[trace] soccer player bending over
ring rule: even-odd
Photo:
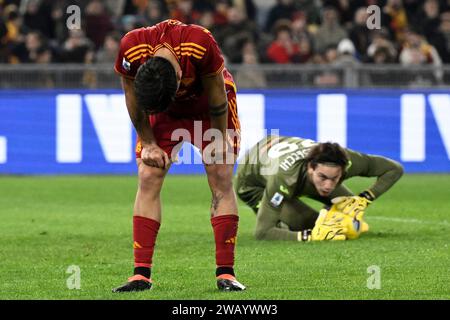
[[[364,211],[369,204],[379,197],[397,182],[403,173],[403,167],[398,163],[384,157],[359,153],[349,149],[344,149],[336,143],[318,143],[311,140],[294,137],[268,136],[259,142],[247,153],[243,162],[239,164],[235,186],[238,197],[252,208],[256,215],[255,237],[259,240],[286,240],[299,241],[322,240],[341,240],[357,238],[361,232],[368,231],[369,226],[363,219]],[[341,182],[355,176],[378,177],[374,184],[356,196]],[[303,202],[300,197],[312,198],[324,204],[324,209],[318,212]]]
[[[121,75],[129,115],[138,135],[136,150],[139,183],[134,206],[133,226],[134,252],[134,275],[123,285],[112,290],[115,292],[139,291],[148,289],[152,287],[151,272],[153,254],[161,219],[161,208],[160,193],[164,178],[181,145],[184,141],[193,143],[202,150],[208,182],[212,193],[211,222],[214,233],[216,250],[216,277],[219,290],[230,291],[245,290],[244,286],[235,279],[234,268],[234,254],[238,223],[238,213],[236,199],[232,183],[233,167],[238,153],[240,125],[237,115],[236,90],[231,74],[224,68],[224,60],[217,44],[209,31],[197,25],[187,25],[175,20],[167,20],[150,27],[140,28],[127,33],[122,39],[114,70]],[[202,135],[209,129],[215,129],[221,134],[212,139],[205,141]],[[201,126],[201,137],[195,137],[194,133],[198,134],[198,130],[193,130],[196,125]],[[183,129],[189,134],[179,135],[173,132],[178,129]],[[227,131],[235,134],[227,136]]]

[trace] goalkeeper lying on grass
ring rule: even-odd
[[[403,167],[398,163],[384,157],[359,153],[342,147],[335,143],[317,143],[311,140],[294,137],[268,136],[259,142],[245,155],[245,159],[239,164],[235,186],[238,197],[253,209],[257,217],[255,236],[257,240],[288,240],[299,241],[322,240],[341,240],[357,238],[361,232],[368,231],[369,226],[363,220],[364,211],[368,205],[391,187],[403,175]],[[357,196],[341,182],[354,176],[377,177],[376,182]],[[301,197],[308,197],[321,202],[325,205],[320,213],[301,201]]]

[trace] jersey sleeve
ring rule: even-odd
[[[393,160],[380,156],[366,154],[347,149],[350,160],[350,166],[347,170],[345,179],[355,176],[372,177],[377,177],[375,183],[366,190],[370,192],[374,198],[377,198],[384,193],[390,188],[399,180],[403,173],[403,168],[401,164]]]
[[[117,55],[114,68],[116,72],[125,77],[130,79],[134,79],[140,64],[141,51],[147,50],[146,44],[136,45],[132,38],[134,38],[132,33],[128,33],[121,39],[119,51]]]
[[[196,65],[200,70],[199,74],[202,76],[210,76],[215,75],[223,71],[224,67],[224,59],[221,51],[216,41],[212,35],[208,30],[204,28],[199,27],[194,29],[195,30],[192,34],[192,38],[194,43],[192,45],[194,50],[191,52],[196,53],[197,57],[194,60]]]

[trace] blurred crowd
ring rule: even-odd
[[[330,64],[334,65],[368,63],[380,64],[389,63],[399,63],[405,65],[414,65],[450,63],[450,0],[216,0],[8,0],[0,0],[0,63],[113,63],[122,35],[135,28],[151,25],[169,18],[177,19],[185,23],[196,23],[208,28],[216,38],[228,63],[256,64],[261,63],[275,63],[279,64],[298,63]],[[66,21],[73,12],[67,13],[66,8],[71,5],[77,5],[81,10],[81,29],[68,30]],[[380,28],[371,29],[367,27],[367,20],[375,22],[366,9],[370,5],[378,5]],[[324,74],[323,82],[331,81]]]

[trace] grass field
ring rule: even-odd
[[[132,205],[135,195],[136,177],[85,176],[63,177],[0,177],[0,299],[337,299],[450,299],[450,175],[405,175],[402,180],[368,209],[366,216],[371,228],[369,233],[354,241],[312,243],[256,242],[252,236],[255,220],[254,214],[241,203],[236,272],[239,279],[249,288],[245,292],[221,293],[215,289],[213,237],[209,217],[210,193],[204,176],[168,176],[163,191],[163,222],[158,239],[154,260],[153,277],[155,285],[151,291],[119,295],[111,293],[111,288],[123,283],[132,271]],[[65,282],[71,275],[65,272],[70,265],[79,265],[81,272],[81,290],[69,290]],[[381,289],[367,289],[368,268],[375,265],[381,269]],[[359,190],[371,182],[365,178],[348,181],[349,187]]]

